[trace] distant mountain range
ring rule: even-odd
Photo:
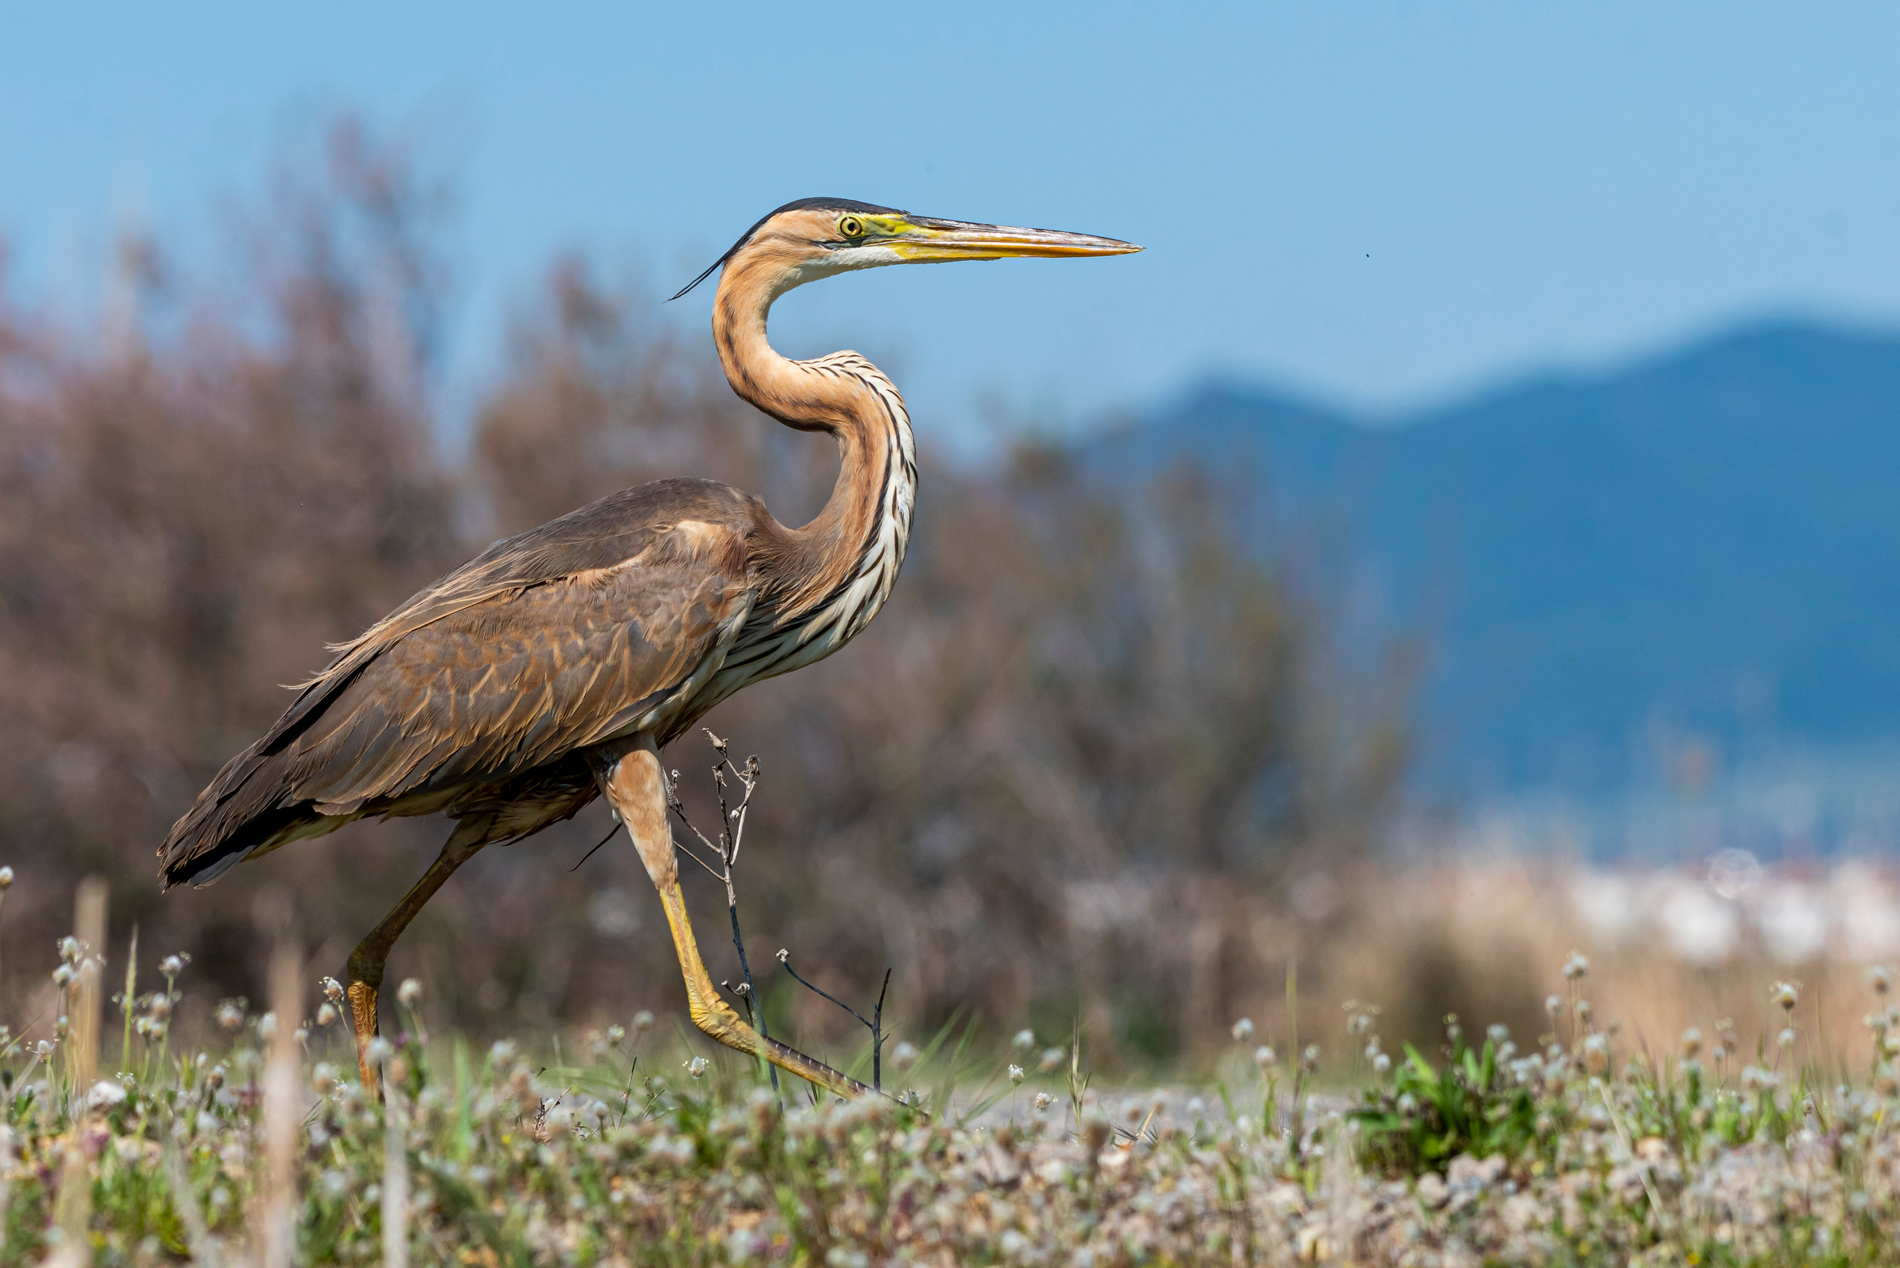
[[[1092,460],[1112,472],[1146,471],[1198,453],[1226,472],[1250,473],[1242,514],[1283,541],[1297,525],[1331,524],[1350,546],[1352,596],[1389,626],[1420,633],[1432,657],[1421,697],[1418,777],[1425,788],[1469,797],[1554,788],[1587,796],[1657,779],[1669,752],[1700,737],[1721,763],[1747,759],[1752,749],[1791,742],[1849,748],[1900,740],[1900,334],[1780,320],[1747,327],[1605,374],[1548,374],[1400,421],[1376,424],[1259,387],[1212,383],[1092,446]]]

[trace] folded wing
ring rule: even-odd
[[[484,839],[514,839],[574,813],[595,794],[577,750],[633,729],[661,729],[718,667],[750,608],[742,524],[733,522],[737,492],[699,482],[670,482],[621,494],[492,548],[341,649],[264,737],[229,763],[170,832],[160,854],[167,883],[206,883],[236,861],[369,815],[448,813]]]

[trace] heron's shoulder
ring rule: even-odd
[[[504,560],[525,568],[538,579],[553,579],[571,572],[587,571],[635,558],[650,547],[658,535],[669,533],[682,523],[715,526],[743,535],[751,531],[763,509],[758,499],[733,487],[709,480],[681,478],[659,481],[618,491],[528,531],[497,541],[457,572],[481,572]]]
[[[691,563],[741,578],[745,569],[745,538],[763,509],[752,496],[714,481],[671,479],[622,490],[525,532],[495,542],[479,555],[420,591],[356,639],[333,647],[338,657],[311,684],[352,669],[377,648],[467,607],[571,579],[597,584],[636,565],[658,567]]]

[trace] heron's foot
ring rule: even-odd
[[[667,823],[666,785],[653,735],[645,733],[590,749],[599,784],[630,835],[662,901],[684,979],[691,1016],[697,1027],[720,1043],[766,1061],[839,1096],[854,1100],[873,1093],[873,1089],[783,1044],[763,1037],[728,1005],[715,988],[701,956],[680,888],[675,848]]]
[[[380,1091],[376,1069],[369,1060],[368,1047],[377,1034],[377,987],[364,980],[352,978],[346,991],[351,1011],[362,1085],[368,1096],[378,1096]]]
[[[853,1100],[873,1094],[872,1088],[778,1041],[762,1036],[718,996],[692,989],[689,984],[689,1007],[693,1021],[700,1030],[724,1045],[760,1058],[841,1097]]]

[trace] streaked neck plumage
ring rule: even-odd
[[[736,394],[790,427],[829,432],[839,443],[842,469],[828,502],[810,524],[786,531],[789,549],[767,581],[776,592],[764,595],[780,628],[793,621],[805,627],[798,665],[827,654],[862,629],[889,595],[908,544],[917,481],[913,435],[907,410],[894,384],[868,360],[854,352],[841,352],[803,362],[778,355],[767,340],[767,314],[774,299],[804,279],[767,253],[740,252],[724,269],[714,304],[713,334],[724,372]],[[790,663],[774,667],[777,673],[797,666]]]

